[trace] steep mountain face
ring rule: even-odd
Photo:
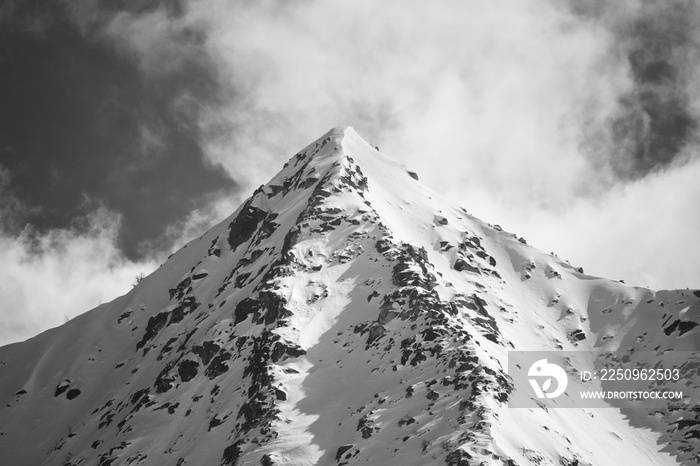
[[[628,413],[615,409],[516,409],[506,406],[515,386],[506,371],[509,350],[695,350],[699,349],[700,293],[686,290],[656,292],[590,276],[555,257],[527,246],[523,239],[481,221],[421,185],[417,177],[362,140],[351,128],[336,128],[294,156],[268,184],[259,188],[232,216],[186,246],[124,296],[27,341],[0,348],[0,464],[135,465],[331,465],[335,464],[460,465],[623,465],[695,464],[699,459],[700,416],[694,406]]]

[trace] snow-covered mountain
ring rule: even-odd
[[[280,173],[259,189],[230,217],[184,247],[126,295],[25,342],[0,347],[0,465],[353,465],[637,465],[694,464],[700,460],[700,415],[695,405],[658,410],[508,408],[514,385],[506,370],[510,350],[699,350],[700,292],[687,290],[657,292],[591,276],[494,225],[484,223],[422,185],[417,175],[391,160],[348,128],[335,128],[291,158]]]

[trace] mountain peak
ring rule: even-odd
[[[551,255],[527,246],[521,238],[475,218],[419,183],[416,175],[366,143],[351,127],[336,127],[292,157],[270,182],[256,190],[233,215],[187,245],[125,295],[26,342],[0,348],[0,453],[2,464],[134,464],[303,465],[326,464],[623,464],[658,465],[698,459],[698,447],[687,430],[699,413],[671,406],[635,417],[635,426],[616,408],[594,416],[583,410],[567,410],[566,418],[544,410],[509,409],[507,403],[516,387],[505,370],[509,350],[698,350],[700,293],[685,290],[656,292],[590,276]],[[593,432],[616,433],[593,437]]]

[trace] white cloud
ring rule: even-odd
[[[3,304],[0,316],[0,345],[22,340],[55,326],[62,324],[66,318],[71,318],[129,291],[137,276],[154,270],[157,264],[153,261],[137,263],[124,260],[115,245],[119,218],[101,207],[88,218],[88,231],[55,230],[43,235],[36,235],[26,230],[18,237],[0,235],[0,300]]]
[[[628,284],[659,289],[700,287],[700,252],[696,242],[700,232],[700,215],[698,215],[697,202],[700,197],[700,160],[696,159],[685,167],[661,174],[652,175],[634,184],[616,186],[599,199],[583,198],[559,211],[539,211],[537,217],[527,217],[510,212],[514,224],[527,239],[533,240],[538,247],[551,249],[578,266],[583,266],[586,272],[595,275],[624,280]]]
[[[221,60],[222,80],[241,96],[222,111],[215,109],[203,126],[220,128],[224,120],[233,129],[227,137],[213,139],[210,153],[238,178],[250,179],[251,186],[267,180],[286,156],[336,124],[352,124],[363,135],[382,144],[392,154],[429,171],[435,154],[451,163],[462,159],[480,179],[494,183],[522,183],[523,178],[537,196],[569,195],[569,189],[551,190],[564,183],[580,185],[579,178],[590,168],[578,150],[580,125],[607,112],[610,100],[628,85],[623,67],[611,65],[607,59],[609,37],[604,29],[582,24],[546,3],[480,2],[443,2],[436,4],[405,2],[318,2],[276,5],[274,11],[251,4],[207,2],[191,15],[209,15],[208,49]]]

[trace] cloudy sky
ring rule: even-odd
[[[700,287],[700,127],[700,7],[693,1],[477,1],[230,1],[5,0],[0,5],[0,345],[25,339],[128,291],[137,275],[150,273],[170,252],[232,212],[259,185],[266,182],[290,156],[334,126],[351,125],[368,140],[421,175],[421,180],[479,217],[525,237],[531,245],[554,252],[590,273],[657,289]]]

